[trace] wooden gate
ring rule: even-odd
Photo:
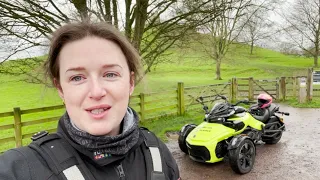
[[[279,97],[279,80],[277,79],[268,79],[264,80],[253,80],[253,86],[254,94],[254,98],[260,94],[261,93],[266,93],[270,95],[274,100],[277,100]]]
[[[275,100],[279,99],[279,80],[277,79],[265,79],[261,80],[257,79],[256,80],[251,77],[249,78],[233,78],[232,83],[233,88],[232,93],[234,100],[237,99],[241,99],[246,98],[250,100],[254,100],[261,93],[266,93],[268,94]]]
[[[204,98],[204,102],[207,103],[208,103],[212,102],[214,95],[218,94],[228,96],[226,97],[230,98],[230,83],[222,83],[220,84],[215,84],[203,86],[187,87],[184,88],[184,95],[186,110],[191,110],[195,108],[202,109],[200,108],[199,107],[199,102],[198,102],[195,100],[201,96]]]

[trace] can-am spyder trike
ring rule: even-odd
[[[272,98],[269,102],[262,99],[258,99],[259,103],[250,107],[248,110],[238,105],[242,103],[248,105],[253,102],[247,100],[243,100],[233,104],[229,103],[226,97],[222,95],[214,95],[212,101],[223,100],[223,102],[217,102],[210,111],[204,103],[204,99],[201,97],[196,100],[201,103],[205,112],[204,122],[198,125],[192,124],[187,124],[183,126],[179,133],[178,143],[180,148],[184,153],[188,154],[191,159],[198,162],[213,163],[221,161],[227,156],[232,169],[237,173],[242,174],[250,172],[254,164],[256,153],[256,144],[260,144],[262,140],[265,144],[275,144],[280,140],[285,127],[282,116],[281,117],[275,114],[289,115],[289,113],[279,111],[279,106],[272,103]],[[268,94],[267,96],[271,98]]]

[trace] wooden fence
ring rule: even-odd
[[[288,98],[295,97],[295,98],[299,97],[300,86],[301,82],[300,83],[300,78],[308,78],[306,77],[301,76],[299,77],[282,77],[274,79],[262,79],[256,80],[251,77],[249,78],[234,78],[231,80],[232,92],[232,97],[235,102],[236,99],[247,98],[250,100],[254,100],[261,93],[266,93],[273,97],[274,100],[277,101],[285,100]]]
[[[0,117],[1,123],[5,125],[0,125],[0,132],[1,130],[0,139],[0,145],[9,144],[11,143],[9,142],[15,142],[15,147],[21,147],[23,143],[21,142],[25,139],[30,139],[31,136],[37,132],[40,131],[43,126],[38,126],[41,124],[52,122],[56,123],[60,116],[54,116],[47,118],[39,118],[39,119],[23,121],[22,119],[23,115],[46,112],[64,108],[64,105],[59,105],[57,106],[45,107],[33,109],[22,110],[19,108],[15,108],[14,107],[13,112],[10,112],[0,113]],[[36,126],[40,127],[34,131],[27,131],[23,133],[22,129],[26,129],[31,126]],[[56,125],[52,128],[46,128],[47,131],[51,132],[55,132],[56,130]],[[0,149],[0,153],[1,152],[6,149]],[[13,148],[9,146],[8,148]],[[7,119],[9,120],[4,120]]]
[[[196,98],[200,96],[210,97],[210,95],[219,93],[227,96],[230,100],[234,101],[245,98],[252,100],[261,92],[265,92],[273,96],[275,100],[284,100],[288,97],[297,97],[299,92],[298,77],[284,77],[266,80],[258,80],[251,78],[232,78],[228,83],[215,84],[203,86],[185,87],[183,83],[178,83],[176,89],[154,93],[141,93],[130,98],[130,106],[137,111],[140,117],[141,121],[144,121],[170,115],[182,115],[187,111],[191,111],[200,108]],[[19,108],[14,108],[12,112],[0,113],[0,152],[2,152],[9,148],[19,147],[30,142],[30,137],[35,133],[41,130],[46,130],[50,132],[56,131],[57,121],[65,110],[63,105],[56,106],[32,109],[22,110]],[[60,110],[56,113],[51,113],[52,115],[48,117],[42,115],[56,110]],[[29,115],[31,116],[27,118],[23,117]],[[52,125],[47,126],[48,122]]]

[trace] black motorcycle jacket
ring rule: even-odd
[[[150,162],[146,161],[146,153],[143,133],[140,133],[138,142],[129,152],[124,155],[118,156],[95,155],[80,146],[67,144],[73,149],[74,154],[81,159],[79,163],[81,167],[80,170],[85,174],[89,176],[89,178],[84,178],[85,180],[89,179],[98,180],[147,180],[151,178],[148,175],[148,171],[152,171],[149,166]],[[0,156],[0,180],[53,180],[66,179],[58,176],[52,171],[51,164],[46,161],[40,154],[30,147],[22,147],[7,151],[4,154]],[[179,180],[179,171],[177,165],[170,152],[164,143],[159,140],[159,149],[162,161],[162,170],[166,180]],[[68,141],[62,138],[61,140]],[[73,179],[80,179],[78,178],[70,178]]]

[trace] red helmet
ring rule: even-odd
[[[263,93],[264,94],[259,94],[257,98],[258,100],[258,106],[261,108],[265,108],[269,106],[272,102],[272,97],[270,95]]]

